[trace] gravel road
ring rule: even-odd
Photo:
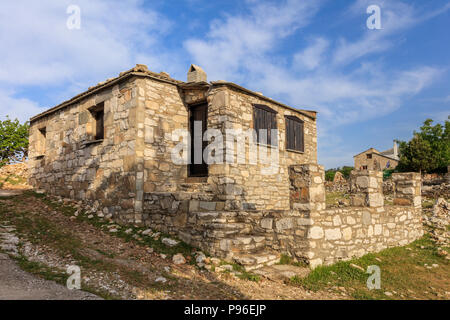
[[[15,262],[12,260],[5,254],[0,253],[0,300],[96,300],[100,298],[92,294],[78,290],[70,290],[65,287],[53,281],[44,280],[26,272],[20,269]]]

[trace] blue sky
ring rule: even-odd
[[[22,121],[83,91],[95,84],[132,67],[137,63],[146,64],[152,72],[167,71],[176,79],[185,80],[190,62],[202,66],[208,74],[208,80],[225,80],[232,81],[292,106],[318,111],[319,162],[328,168],[353,164],[352,156],[370,147],[382,150],[391,148],[393,139],[409,139],[412,133],[427,117],[442,122],[450,115],[450,1],[438,0],[427,1],[325,0],[246,1],[158,0],[150,1],[128,0],[69,0],[14,1],[2,0],[0,7],[0,120],[7,115]],[[365,24],[370,15],[365,11],[370,4],[381,7],[381,30],[369,30]],[[67,6],[78,5],[81,10],[81,29],[67,29]]]

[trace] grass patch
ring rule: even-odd
[[[11,258],[16,261],[19,267],[23,270],[46,280],[53,281],[64,286],[66,286],[69,275],[62,270],[51,268],[41,263],[28,260],[27,258],[22,255],[16,257]],[[94,294],[106,300],[115,300],[119,298],[115,296],[106,291],[97,289],[92,287],[85,284],[81,280],[81,290],[87,292]]]
[[[69,276],[69,275],[61,270],[55,269],[56,268],[51,268],[41,263],[28,260],[27,258],[22,255],[13,258],[17,263],[21,269],[30,273],[37,275],[46,280],[54,281],[60,284],[65,285]]]
[[[339,205],[339,201],[345,200],[345,202],[351,201],[350,200],[350,198],[348,194],[341,192],[327,192],[326,195],[326,206],[329,207],[337,206]]]
[[[422,208],[427,209],[433,208],[433,207],[435,203],[435,201],[434,200],[426,199],[422,201]]]
[[[187,259],[188,263],[195,265],[194,252],[195,248],[184,242],[170,235],[161,232],[157,239],[147,236],[140,235],[141,232],[149,228],[143,227],[125,225],[127,226],[116,225],[117,232],[109,234],[121,238],[127,242],[133,242],[145,246],[153,248],[156,253],[164,254],[171,256],[181,252],[186,257],[192,257]],[[71,206],[51,199],[44,194],[39,194],[32,191],[26,191],[23,196],[31,196],[39,199],[52,209],[61,213],[67,216],[73,216],[77,210],[77,209]],[[82,210],[76,219],[79,222],[85,222],[90,224],[97,228],[101,229],[108,232],[107,226],[112,225],[109,221],[95,215],[91,218]],[[161,242],[163,238],[168,238],[175,239],[180,242],[176,246],[170,247]],[[125,232],[131,228],[131,232]]]
[[[368,254],[358,259],[337,263],[330,266],[321,266],[316,268],[305,278],[294,277],[290,280],[290,284],[302,286],[307,289],[315,291],[342,287],[356,299],[438,299],[438,293],[443,294],[450,289],[448,278],[450,267],[448,261],[438,255],[434,244],[428,235],[406,246],[387,249],[375,254]],[[362,271],[349,265],[354,263],[366,270],[369,265],[378,265],[381,270],[381,290],[369,290],[366,285],[369,275]],[[394,296],[388,297],[384,292],[391,292]],[[434,263],[439,266],[434,268],[427,268],[426,265],[431,267]]]
[[[227,265],[231,265],[232,266],[232,270],[239,279],[244,280],[258,282],[261,280],[261,276],[255,274],[251,272],[246,271],[244,267],[242,265],[235,263],[231,263],[224,261],[219,262],[219,266]],[[210,271],[215,272],[215,266],[214,265]],[[229,270],[225,270],[224,273],[231,273],[231,271]]]
[[[308,266],[305,262],[301,261],[293,261],[295,260],[291,257],[285,254],[282,254],[280,258],[280,261],[276,264],[281,265],[291,265],[299,267],[308,267]]]

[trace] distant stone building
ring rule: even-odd
[[[367,150],[354,156],[354,166],[356,170],[377,170],[394,169],[398,164],[399,160],[398,149],[398,145],[394,140],[394,145],[391,149],[381,152],[373,148]]]
[[[184,241],[214,255],[234,260],[249,269],[278,262],[280,253],[285,253],[316,266],[411,242],[421,236],[420,178],[412,174],[398,174],[397,189],[398,207],[384,208],[379,172],[367,171],[353,172],[353,206],[346,209],[326,209],[323,167],[317,164],[316,112],[296,109],[230,82],[223,81],[207,82],[206,74],[199,66],[191,65],[186,82],[175,80],[166,73],[151,73],[144,64],[136,67],[95,86],[65,102],[30,119],[29,181],[35,188],[43,189],[49,194],[77,200],[96,210],[98,216],[113,219],[118,223],[143,225],[177,236]]]

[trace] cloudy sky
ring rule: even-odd
[[[391,148],[393,139],[408,139],[413,131],[427,118],[443,122],[450,114],[450,0],[423,1],[371,0],[287,0],[283,1],[185,0],[69,0],[2,0],[0,4],[0,120],[9,115],[22,121],[83,91],[92,85],[114,76],[138,63],[145,64],[154,72],[165,71],[184,81],[190,62],[202,66],[208,74],[208,80],[229,80],[295,107],[318,110],[319,162],[328,168],[353,164],[352,156],[370,147],[382,150]],[[370,15],[366,12],[369,5],[378,5],[381,10],[381,30],[369,29],[366,22]],[[71,14],[66,11],[70,5],[77,5],[81,11],[80,29],[69,29],[66,23]]]

